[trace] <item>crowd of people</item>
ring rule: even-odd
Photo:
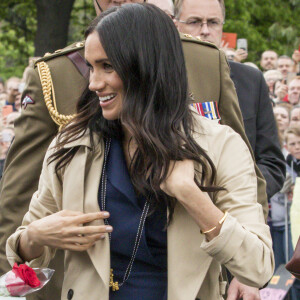
[[[201,289],[195,282],[183,288],[169,273],[173,273],[170,257],[180,259],[179,253],[187,253],[184,245],[175,241],[174,228],[179,220],[186,224],[182,237],[197,241],[205,255],[197,263],[198,244],[190,242],[191,260],[186,263],[192,266],[210,259],[226,267],[233,277],[227,295],[236,300],[246,295],[251,300],[259,300],[259,289],[266,283],[269,271],[275,266],[275,270],[291,258],[300,233],[300,224],[290,216],[290,210],[299,195],[294,194],[295,181],[300,175],[300,53],[296,49],[291,57],[268,50],[261,54],[260,67],[245,61],[248,53],[242,49],[227,49],[222,43],[222,32],[225,19],[225,6],[223,0],[177,0],[174,7],[172,0],[148,0],[147,2],[159,7],[173,20],[181,35],[181,43],[172,30],[172,22],[151,6],[134,6],[122,9],[113,9],[114,1],[95,1],[95,7],[98,17],[87,30],[85,51],[80,43],[58,57],[59,63],[51,65],[51,57],[44,60],[50,66],[53,77],[64,83],[53,87],[51,97],[57,96],[52,108],[36,95],[43,95],[40,74],[33,65],[24,74],[24,80],[13,76],[5,81],[0,79],[1,145],[0,170],[1,176],[7,152],[8,158],[1,188],[1,200],[0,224],[9,224],[0,245],[0,259],[3,260],[4,242],[16,230],[29,206],[30,198],[38,184],[38,176],[46,150],[55,134],[60,130],[56,152],[45,154],[52,159],[44,163],[38,192],[33,195],[30,209],[23,221],[24,226],[9,238],[7,247],[9,261],[37,261],[50,263],[54,248],[66,250],[67,263],[62,298],[72,299],[74,292],[96,298],[97,293],[85,287],[99,286],[107,299],[196,299],[224,293],[209,282],[219,274],[213,264],[209,267]],[[139,221],[139,216],[125,205],[128,216],[116,216],[113,211],[127,199],[113,200],[119,192],[113,189],[121,183],[138,194],[136,206],[146,210],[148,203],[144,196],[153,193],[151,205],[165,214],[167,208],[174,218],[174,225],[167,226],[155,212],[151,218],[143,223],[149,236],[142,232],[139,239],[151,241],[147,254],[131,254],[130,250],[118,246],[118,239],[125,243],[124,233],[134,237],[134,229],[121,227],[130,219]],[[111,242],[111,263],[115,270],[113,274],[121,283],[119,294],[106,291],[105,286],[96,277],[83,287],[74,287],[83,277],[74,278],[72,262],[80,263],[82,273],[90,274],[97,259],[91,254],[93,265],[87,257],[79,258],[76,251],[85,251],[93,246],[107,255],[107,248],[98,245],[102,240],[106,243]],[[216,103],[216,117],[203,113],[207,117],[231,127],[242,136],[249,149],[234,134],[198,119],[200,131],[204,128],[202,140],[198,143],[192,132],[188,111],[182,109],[181,114],[175,110],[184,106],[187,91],[181,59],[182,44],[189,82],[189,102]],[[196,184],[210,193],[218,191],[213,204],[194,184],[193,165],[189,164],[191,157],[207,172],[207,165],[213,170],[209,184],[200,180]],[[58,273],[54,279],[53,293],[60,293],[63,271],[59,249],[54,260]],[[84,53],[90,74],[89,91],[85,90],[87,80],[83,66],[78,67],[79,56],[70,65],[70,54]],[[71,221],[67,225],[72,230],[74,243],[57,234],[57,225],[65,218]],[[118,269],[122,263],[120,256],[133,260],[137,269],[128,274]],[[90,143],[82,139],[81,131],[89,130],[97,135],[101,130],[106,134]],[[121,36],[127,38],[123,58],[112,46]],[[151,265],[148,285],[142,286],[138,273],[145,271],[145,264]],[[94,149],[94,153],[78,160],[77,155],[86,151],[74,151],[69,145]],[[152,27],[153,36],[147,40],[142,37],[147,31],[146,21],[151,23],[155,19],[159,24]],[[95,214],[95,207],[93,191],[98,195],[99,206],[102,211],[109,210],[109,214]],[[290,297],[295,300],[300,298],[299,281],[295,281]],[[79,191],[82,184],[82,179],[87,190],[82,203],[76,204]],[[30,182],[26,183],[21,180],[13,193],[8,192],[9,187],[25,175]],[[187,194],[192,204],[180,197],[186,190],[180,175],[191,189]],[[131,74],[131,60],[140,53],[146,54],[133,64],[138,72]],[[172,206],[172,196],[189,212],[179,211]],[[83,230],[81,225],[93,221],[93,234]],[[126,21],[136,36],[129,36],[121,26]],[[107,191],[108,209],[104,204],[98,188]],[[14,137],[14,122],[16,118],[19,131],[11,150],[9,148]],[[74,113],[77,101],[77,116],[68,128],[66,121]],[[117,174],[118,166],[127,164],[129,173]],[[168,173],[173,160],[183,160],[183,164],[175,167]],[[103,154],[104,170],[94,170]],[[168,126],[173,118],[181,122],[174,134],[174,125]],[[101,175],[100,187],[92,181],[98,171]],[[255,194],[262,207],[248,200]],[[196,63],[195,52],[207,55]],[[236,162],[229,166],[225,161],[230,160],[233,152]],[[34,124],[31,119],[34,109],[39,113]],[[132,290],[123,283],[127,282],[138,293],[132,298]],[[200,228],[204,240],[193,234]],[[271,231],[271,237],[265,226],[263,213]],[[174,109],[168,99],[171,94],[176,105]],[[48,300],[50,290],[38,299]],[[258,265],[250,271],[250,260]],[[160,25],[164,34],[162,39],[158,34]],[[265,268],[266,273],[259,280],[258,275]],[[194,105],[202,115],[203,106]],[[139,31],[130,22],[140,23]],[[222,67],[223,56],[229,60],[229,71],[225,59]],[[203,271],[191,272],[195,278]],[[82,217],[76,212],[84,207]],[[155,75],[151,63],[159,70]],[[162,155],[161,162],[157,161],[158,152]],[[93,100],[96,93],[100,106]],[[197,72],[202,72],[206,75],[198,78]],[[274,252],[275,264],[270,250],[271,246]],[[144,25],[137,13],[144,16]],[[185,130],[186,137],[182,137],[180,130]],[[20,217],[14,208],[19,205]],[[167,75],[169,85],[162,80]],[[243,235],[243,245],[237,246]],[[155,102],[158,95],[163,103]],[[110,277],[113,288],[117,283]],[[221,152],[216,150],[219,146],[225,148]],[[110,178],[122,176],[115,182]],[[107,265],[102,261],[101,266],[106,270]],[[254,244],[257,250],[250,255]],[[99,226],[99,219],[107,227]],[[165,40],[166,36],[171,40],[169,45]],[[25,136],[32,138],[30,145]],[[203,156],[200,160],[195,149]],[[166,57],[173,60],[172,67]],[[147,169],[142,164],[148,160]],[[220,87],[219,95],[213,94]],[[144,97],[145,101],[133,102]],[[35,166],[25,167],[26,162]],[[162,206],[158,199],[165,199]],[[199,198],[203,209],[199,210]],[[182,152],[181,144],[187,145]],[[223,145],[232,145],[230,150]],[[168,230],[168,244],[165,225]],[[212,88],[205,94],[207,87]]]
[[[3,169],[6,156],[10,145],[14,136],[14,122],[16,118],[20,115],[21,111],[21,95],[24,84],[20,78],[16,77],[10,77],[5,81],[0,77],[0,134],[0,176],[2,176]]]

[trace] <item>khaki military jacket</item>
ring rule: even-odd
[[[226,191],[220,192],[213,196],[213,202],[220,210],[230,212],[218,236],[209,242],[200,233],[198,226],[184,208],[177,203],[174,213],[174,218],[167,230],[168,241],[167,245],[168,265],[168,300],[193,300],[197,297],[202,300],[222,300],[221,264],[225,266],[241,282],[249,286],[262,287],[272,276],[274,267],[271,238],[269,228],[265,223],[261,205],[256,202],[257,184],[253,161],[248,149],[241,137],[229,127],[214,123],[196,114],[197,123],[194,138],[210,157],[216,167],[216,185],[224,187]],[[23,224],[14,235],[9,238],[7,246],[7,253],[10,263],[23,262],[17,253],[19,236],[27,225],[35,220],[64,209],[79,211],[86,213],[99,211],[98,190],[104,155],[104,144],[102,140],[93,149],[90,143],[89,132],[81,138],[64,146],[68,148],[78,147],[78,151],[65,169],[57,176],[54,171],[55,163],[48,163],[47,158],[54,148],[48,150],[44,163],[38,190],[32,198],[29,211],[24,217]],[[109,300],[109,286],[110,260],[109,239],[108,234],[104,240],[99,241],[86,252],[65,251],[65,275],[62,292],[62,299],[67,299],[69,291],[72,290],[73,300],[98,300],[101,294],[101,300]],[[47,247],[42,256],[30,262],[33,267],[47,266],[55,251]],[[94,222],[90,225],[103,224],[102,220]],[[200,182],[200,173],[196,173]]]
[[[15,138],[8,153],[1,183],[0,198],[0,275],[10,269],[5,253],[6,240],[16,229],[21,224],[23,216],[27,212],[32,194],[37,190],[38,181],[44,156],[49,145],[59,128],[60,116],[71,115],[76,112],[76,104],[88,82],[81,64],[76,63],[67,55],[78,52],[83,57],[83,43],[77,43],[46,57],[41,60],[47,64],[49,70],[39,70],[37,65],[29,70],[22,98],[22,114],[15,122]],[[189,85],[195,102],[203,102],[212,101],[217,102],[222,124],[227,124],[242,136],[247,145],[251,149],[244,130],[242,118],[234,86],[230,78],[229,68],[224,53],[212,44],[200,41],[187,35],[181,35],[182,42],[188,75]],[[62,281],[60,272],[56,272],[51,283],[40,292],[40,298],[28,297],[28,299],[52,300],[53,298],[44,295],[56,295],[55,292],[59,293],[59,287]],[[267,208],[265,183],[260,172],[256,166],[258,185],[258,200],[263,206],[266,217]],[[40,74],[51,74],[52,83],[47,86],[48,93],[43,93]],[[56,259],[51,262],[51,266],[55,269],[61,268],[63,256],[62,251],[57,251]],[[80,61],[80,56],[75,59]]]

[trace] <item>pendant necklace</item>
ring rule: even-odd
[[[110,279],[109,286],[113,291],[117,291],[128,279],[131,273],[132,268],[135,258],[137,252],[139,247],[145,222],[149,209],[150,204],[146,199],[140,219],[138,227],[134,245],[131,257],[125,272],[122,282],[114,281],[114,276],[112,267],[110,270]],[[111,138],[107,138],[105,142],[104,162],[103,165],[101,181],[101,194],[100,198],[101,210],[104,211],[106,210],[106,198],[107,176],[106,172],[107,160],[111,144]],[[109,225],[108,219],[104,219],[105,225]],[[111,233],[108,233],[110,242],[111,242]]]

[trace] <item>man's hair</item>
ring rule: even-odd
[[[271,52],[275,53],[278,58],[278,55],[276,51],[272,50],[265,50],[261,55],[261,59],[263,55],[267,52]]]
[[[298,137],[300,137],[300,127],[298,126],[294,126],[296,127],[290,127],[285,130],[284,134],[284,138],[286,143],[288,142],[288,134],[293,134]]]
[[[174,3],[174,12],[175,18],[179,18],[181,14],[181,10],[183,3],[184,0],[175,0]],[[224,0],[218,0],[219,3],[221,8],[224,21],[225,21],[225,5]]]
[[[7,79],[6,84],[6,89],[10,83],[11,82],[15,82],[13,81],[17,82],[21,82],[21,79],[18,77],[9,77],[11,78]]]
[[[280,59],[287,59],[291,61],[292,62],[293,62],[292,58],[286,55],[282,55],[278,57],[278,61]]]

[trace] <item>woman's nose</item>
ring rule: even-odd
[[[99,76],[94,75],[96,74],[90,74],[89,89],[92,91],[102,91],[105,87],[105,81]]]

